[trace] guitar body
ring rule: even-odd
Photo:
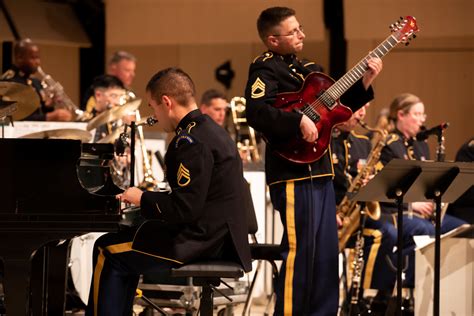
[[[351,109],[343,105],[337,100],[329,107],[319,102],[317,98],[335,82],[331,78],[321,73],[314,72],[308,75],[300,91],[296,92],[278,94],[273,106],[287,112],[305,112],[309,105],[313,104],[311,112],[317,114],[317,120],[308,115],[317,126],[319,138],[313,143],[306,142],[302,137],[298,137],[286,143],[273,147],[276,152],[285,159],[297,163],[311,163],[322,157],[327,150],[331,140],[332,128],[336,125],[347,121],[352,115]]]
[[[355,83],[360,79],[368,68],[368,59],[374,57],[381,58],[400,42],[408,43],[418,29],[415,17],[407,16],[391,25],[392,34],[388,37],[342,77],[336,82],[326,75],[315,72],[308,75],[300,91],[291,93],[278,94],[273,106],[287,112],[293,111],[302,113],[310,118],[318,128],[318,139],[312,143],[306,142],[300,136],[284,144],[272,144],[275,152],[285,159],[297,163],[311,163],[321,158],[327,150],[331,140],[332,128],[336,125],[346,121],[353,115],[351,109],[341,104],[338,99]]]

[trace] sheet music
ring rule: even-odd
[[[10,125],[5,127],[4,132],[5,130],[4,138],[17,138],[29,134],[48,130],[61,129],[77,129],[86,130],[87,122],[60,122],[38,121],[19,121],[15,122],[13,127]]]

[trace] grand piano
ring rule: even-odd
[[[122,191],[113,182],[109,167],[109,163],[113,156],[113,146],[108,144],[83,144],[77,140],[51,139],[0,139],[0,255],[4,264],[4,290],[7,315],[30,315],[33,310],[29,301],[32,290],[29,286],[32,254],[48,242],[67,239],[90,232],[108,232],[118,230],[120,218],[119,205],[114,195]],[[47,310],[47,304],[42,303],[40,312],[34,311],[35,315],[55,314],[51,310]],[[47,296],[52,294],[45,286],[43,281],[40,301],[47,301]],[[55,293],[64,300],[63,293]]]

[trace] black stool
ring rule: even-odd
[[[202,290],[199,310],[201,316],[213,316],[213,298],[214,290],[218,291],[216,288],[221,282],[225,284],[220,278],[241,278],[244,274],[244,269],[238,264],[233,262],[217,261],[209,261],[205,262],[199,262],[191,264],[187,264],[171,270],[171,277],[180,277],[193,278],[192,285],[201,286]],[[231,302],[232,298],[226,296]]]

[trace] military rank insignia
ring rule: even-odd
[[[252,83],[251,92],[251,97],[254,99],[259,98],[265,95],[265,84],[258,76],[257,78],[253,84]]]
[[[191,179],[190,176],[190,172],[181,162],[180,164],[177,173],[177,184],[182,187],[187,186],[189,183]]]

